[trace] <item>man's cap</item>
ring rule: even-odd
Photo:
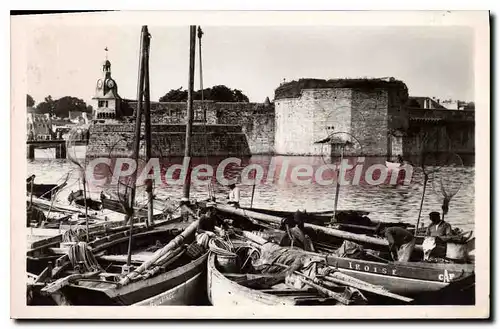
[[[181,202],[189,202],[189,198],[185,197],[182,197],[181,200]]]
[[[440,213],[435,211],[429,213],[429,217],[437,217],[435,218],[440,217]]]
[[[216,203],[214,202],[209,202],[205,205],[209,208],[212,208],[216,206]]]

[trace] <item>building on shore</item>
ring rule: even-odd
[[[34,108],[27,108],[27,140],[30,141],[49,140],[53,139],[52,125],[51,120],[48,114],[43,114],[37,113]]]
[[[340,150],[335,146],[338,141],[347,141],[356,146],[347,151],[346,155],[358,155],[390,158],[397,155],[416,156],[423,150],[422,141],[427,141],[426,151],[435,153],[454,152],[461,154],[474,154],[474,111],[448,110],[436,100],[428,97],[409,97],[406,83],[392,78],[378,79],[336,79],[332,80],[306,79],[282,83],[275,91],[274,102],[267,99],[262,103],[228,103],[208,101],[194,101],[195,117],[193,131],[193,156],[247,156],[259,154],[323,156],[336,156]],[[107,59],[103,66],[103,76],[97,80],[93,118],[90,128],[90,137],[87,155],[91,157],[110,156],[127,156],[131,154],[134,129],[136,102],[119,97],[117,84],[111,75],[111,63]],[[153,156],[182,156],[184,151],[185,119],[187,115],[187,106],[185,102],[151,102]]]

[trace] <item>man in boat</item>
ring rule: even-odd
[[[104,191],[101,191],[100,194],[100,198],[101,202],[105,202],[103,201],[109,198],[105,195]]]
[[[189,199],[185,197],[184,196],[181,200],[180,204],[181,216],[183,221],[185,222],[189,222],[198,217],[192,208],[192,207],[191,203]]]
[[[441,219],[440,212],[433,212],[429,213],[429,217],[431,224],[427,227],[424,240],[422,245],[424,253],[424,260],[429,260],[433,252],[435,257],[438,252],[439,248],[435,248],[439,245],[444,246],[447,241],[452,237],[452,228],[450,224]]]
[[[314,247],[312,242],[308,235],[304,233],[305,212],[298,210],[294,214],[292,218],[284,218],[282,222],[282,229],[286,232],[288,237],[290,241],[290,246],[295,246],[303,249],[306,251],[310,251],[315,252]]]
[[[402,165],[404,164],[404,160],[402,156],[399,154],[397,157],[397,161]]]
[[[451,237],[452,233],[452,228],[450,224],[442,220],[439,212],[430,212],[429,217],[431,223],[427,229],[425,235],[429,237],[437,237],[443,241],[447,241]]]
[[[204,214],[199,217],[199,221],[197,230],[196,235],[196,240],[198,244],[206,248],[211,238],[215,236],[216,226],[222,226],[223,229],[227,229],[226,223],[223,221],[221,221],[217,215],[215,205],[217,205],[213,202],[208,202],[206,206],[207,210]]]
[[[228,197],[228,204],[233,206],[234,207],[239,208],[240,196],[240,191],[239,187],[235,186],[237,185],[233,183],[229,185],[230,191]]]
[[[409,261],[415,246],[415,239],[412,233],[403,228],[399,227],[386,227],[382,229],[380,225],[378,229],[377,227],[377,232],[381,235],[385,236],[389,243],[389,250],[394,261],[407,262]]]

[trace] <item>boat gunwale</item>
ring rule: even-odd
[[[218,281],[222,281],[226,283],[235,290],[244,293],[246,298],[254,302],[263,304],[280,305],[284,306],[287,305],[296,305],[295,301],[290,298],[275,296],[271,294],[259,291],[259,290],[249,288],[242,285],[229,279],[221,272],[217,268],[215,264],[215,260],[217,255],[210,251],[207,262],[207,284],[210,283],[210,286],[206,287],[209,293],[209,298],[213,305],[211,288],[214,286],[214,280],[210,277],[215,277]],[[261,302],[262,300],[270,301],[268,303]]]
[[[109,298],[113,298],[130,293],[135,290],[139,290],[146,286],[156,285],[157,284],[172,279],[201,265],[207,258],[209,252],[206,252],[201,256],[182,266],[173,269],[168,272],[160,273],[146,279],[141,279],[131,282],[126,285],[120,285],[119,283],[110,281],[103,281],[92,279],[79,279],[67,286],[74,288],[97,291],[105,293]],[[93,282],[101,284],[109,284],[109,287],[100,287],[84,286],[77,284],[80,282]]]

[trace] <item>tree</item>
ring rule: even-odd
[[[233,92],[235,99],[236,102],[249,102],[249,100],[247,96],[243,94],[241,90],[235,89],[234,88]]]
[[[187,101],[187,98],[188,94],[187,90],[183,90],[182,91],[183,87],[178,88],[180,89],[173,89],[171,90],[166,94],[159,99],[160,102],[178,102]]]
[[[44,101],[39,103],[36,108],[37,108],[38,111],[43,114],[50,113],[48,114],[53,115],[54,113],[55,106],[55,102],[52,98],[50,94],[49,96],[45,97]]]
[[[50,95],[45,98],[44,102],[39,103],[37,107],[38,111],[43,114],[48,113],[52,116],[53,115],[63,118],[68,117],[70,111],[77,111],[91,113],[93,108],[89,105],[88,105],[81,99],[74,97],[70,96],[66,96],[54,101]]]
[[[63,118],[64,117],[68,117],[70,111],[75,111],[86,112],[88,111],[87,104],[81,99],[74,97],[69,96],[65,96],[57,100],[55,105],[54,114],[59,117]]]
[[[33,107],[35,104],[35,102],[32,96],[28,94],[27,95],[27,107]]]
[[[249,102],[248,96],[244,95],[242,91],[237,89],[231,89],[224,85],[218,85],[211,88],[207,88],[203,89],[203,100],[209,100],[219,102]],[[184,91],[182,87],[180,88],[171,90],[159,99],[160,102],[182,102],[187,101],[187,90]],[[193,93],[193,100],[202,100],[202,91],[198,90]]]

